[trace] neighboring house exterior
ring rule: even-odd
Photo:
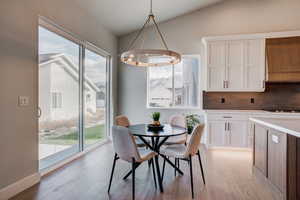
[[[41,110],[41,114],[40,121],[46,121],[63,120],[74,119],[78,118],[79,112],[79,75],[78,68],[66,55],[62,54],[41,54],[39,57],[39,105]],[[98,87],[90,80],[86,77],[84,77],[85,81],[84,86],[85,109],[86,113],[96,113],[97,105],[102,104],[98,98],[97,102],[97,96],[104,92]]]
[[[188,106],[197,106],[199,103],[199,76],[198,72],[199,68],[198,59],[191,59],[185,58],[182,63],[182,71],[175,73],[174,78],[174,100],[175,106],[183,107]],[[172,92],[173,88],[172,77],[166,78],[154,79],[150,80],[150,86],[149,90],[150,94],[150,99],[149,99],[151,107],[167,107],[171,106],[173,93]]]

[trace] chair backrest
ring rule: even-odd
[[[204,124],[200,124],[196,126],[193,131],[186,150],[185,155],[187,158],[190,154],[192,156],[196,154],[198,151],[200,144],[201,138],[203,134],[205,125]]]
[[[182,115],[172,115],[169,119],[169,124],[170,124],[174,126],[183,127],[181,128],[186,128],[186,120],[184,116]]]
[[[117,127],[118,126],[129,127],[130,125],[129,119],[125,116],[124,115],[120,115],[115,118],[116,122]]]
[[[133,158],[137,161],[141,160],[140,159],[140,155],[137,149],[137,144],[136,146],[135,140],[133,136],[130,132],[128,128],[120,126],[113,126],[112,129],[112,138],[114,149],[120,159],[130,162],[132,162],[132,158]]]

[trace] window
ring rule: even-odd
[[[199,107],[200,90],[199,87],[200,76],[199,71],[199,57],[195,56],[183,56],[181,63],[173,66],[156,67],[152,67],[148,69],[148,107],[153,108],[188,108]]]
[[[56,109],[58,108],[62,108],[62,94],[57,92],[52,92],[52,108]]]
[[[109,54],[86,41],[81,40],[77,37],[69,33],[41,16],[39,20],[39,72],[39,167],[41,170],[49,167],[91,147],[99,144],[107,140],[107,136],[109,132],[110,104],[110,86],[110,63],[111,58]]]

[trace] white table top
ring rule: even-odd
[[[285,133],[298,137],[300,137],[300,118],[275,118],[257,117],[252,117],[254,118],[249,118],[250,121],[254,122],[267,127],[272,128],[281,132]]]

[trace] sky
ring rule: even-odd
[[[39,54],[58,53],[62,53],[69,57],[76,66],[78,66],[79,60],[79,45],[56,34],[42,27],[39,27]],[[91,80],[95,83],[101,83],[105,82],[106,72],[106,61],[105,57],[103,57],[91,51],[86,50],[85,63],[85,75]]]

